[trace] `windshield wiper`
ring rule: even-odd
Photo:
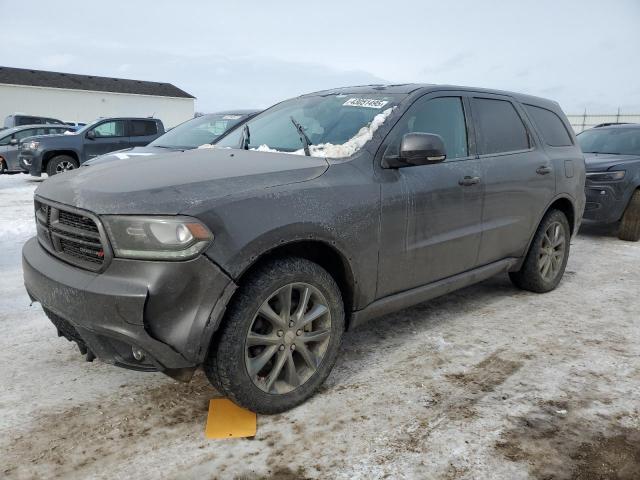
[[[243,128],[240,140],[240,148],[245,150],[249,150],[250,138],[250,132],[248,124],[245,124]]]
[[[295,120],[293,116],[291,116],[290,119],[297,131],[301,142],[303,145],[304,151],[306,156],[310,156],[310,151],[309,147],[312,143],[304,131],[302,126]]]

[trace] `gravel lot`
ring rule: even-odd
[[[0,471],[3,478],[281,478],[320,478],[565,479],[640,479],[640,245],[618,241],[613,232],[594,227],[584,228],[575,240],[564,280],[556,291],[541,296],[516,290],[504,275],[408,310],[381,318],[347,334],[336,367],[320,394],[290,413],[259,417],[256,439],[209,441],[203,437],[208,401],[217,395],[200,372],[190,384],[180,384],[161,374],[144,374],[84,361],[74,345],[58,337],[38,305],[31,306],[22,284],[19,248],[34,231],[31,197],[37,183],[25,175],[0,176],[0,275],[3,293],[0,308]]]

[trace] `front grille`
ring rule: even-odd
[[[72,264],[89,270],[100,271],[105,265],[105,244],[97,219],[90,214],[79,211],[73,208],[48,202],[38,198],[35,201],[35,213],[38,238],[41,244],[54,255]]]

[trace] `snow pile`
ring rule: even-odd
[[[363,147],[366,143],[372,139],[375,132],[386,120],[396,107],[391,107],[376,115],[370,123],[362,128],[351,138],[347,142],[337,145],[327,143],[316,145],[311,145],[309,148],[311,156],[318,157],[341,158],[347,157],[352,155]],[[266,152],[281,152],[263,144],[258,147],[250,150]],[[302,148],[293,152],[283,152],[298,155],[305,155],[304,149]]]

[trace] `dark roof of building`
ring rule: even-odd
[[[0,67],[0,84],[18,85],[67,89],[117,93],[146,95],[168,97],[196,98],[186,92],[169,83],[145,81],[65,73],[5,67]]]

